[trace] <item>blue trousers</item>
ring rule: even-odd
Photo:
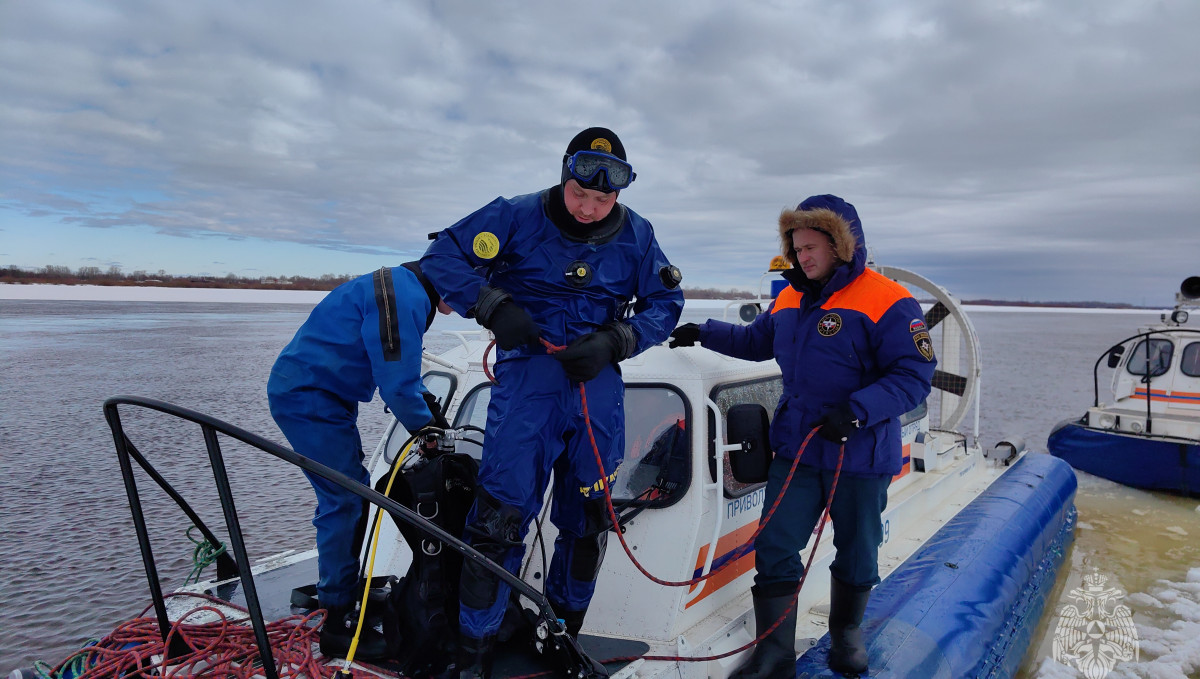
[[[272,416],[296,452],[359,481],[365,485],[369,483],[369,476],[362,463],[364,455],[357,425],[357,404],[350,406],[331,396],[324,397],[311,391],[298,396],[291,394],[268,394]],[[318,556],[318,598],[322,606],[338,606],[352,603],[359,594],[359,560],[355,542],[358,525],[364,514],[364,501],[356,495],[319,476],[304,472],[316,493],[317,505],[312,523],[316,529]]]
[[[803,574],[806,555],[800,553],[809,540],[827,504],[834,471],[820,469],[800,463],[777,510],[755,541],[756,585],[761,586],[798,581]],[[868,589],[879,583],[878,550],[882,540],[882,513],[886,506],[890,476],[853,476],[843,473],[839,477],[831,512],[834,534],[835,557],[830,568],[833,577],[856,589]],[[763,507],[764,516],[778,496],[793,460],[777,456],[771,463]]]
[[[559,531],[547,576],[546,591],[556,611],[586,611],[594,592],[596,573],[603,555],[604,530],[608,524],[597,462],[586,428],[578,384],[569,382],[557,360],[548,356],[534,356],[501,362],[496,368],[497,385],[493,386],[478,484],[511,513],[519,516],[519,536],[523,540],[531,520],[541,511],[545,492],[553,471],[552,505],[550,519]],[[585,385],[593,432],[610,482],[624,453],[624,384],[616,368],[610,366]],[[466,635],[481,639],[495,634],[501,624],[511,588],[500,581],[494,589],[494,599],[477,608],[463,601],[460,606],[460,629]],[[500,560],[508,571],[517,573],[524,554],[524,546],[512,546]],[[467,541],[475,544],[480,505],[477,500],[468,519]],[[480,589],[469,569],[464,567],[462,590]]]

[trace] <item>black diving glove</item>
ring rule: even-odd
[[[812,428],[820,427],[818,434],[823,438],[831,442],[841,444],[846,442],[863,426],[848,403],[839,406],[813,423]]]
[[[450,424],[446,419],[443,411],[438,402],[437,398],[431,393],[426,391],[422,393],[423,398],[432,415],[430,425],[442,429],[450,429]]]
[[[670,335],[671,340],[668,345],[669,348],[686,347],[694,346],[700,340],[700,332],[699,325],[695,323],[688,323],[680,325]]]
[[[494,333],[498,346],[504,350],[510,350],[523,345],[536,345],[540,336],[540,331],[529,313],[512,301],[508,301],[503,303],[495,309],[487,320],[486,326]]]
[[[567,348],[552,355],[561,362],[568,378],[573,382],[586,382],[595,378],[606,366],[618,359],[620,347],[619,338],[611,331],[606,329],[590,333],[574,340]]]

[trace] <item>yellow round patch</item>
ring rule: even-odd
[[[475,255],[483,259],[492,259],[499,253],[499,242],[497,238],[494,234],[485,231],[478,234],[473,240],[473,251]]]
[[[591,150],[597,150],[606,153],[612,153],[612,146],[608,139],[601,138],[596,138],[591,142],[590,147]]]

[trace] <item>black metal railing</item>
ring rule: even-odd
[[[545,620],[557,621],[557,617],[542,593],[440,527],[388,497],[343,474],[302,456],[287,448],[240,428],[199,412],[154,399],[130,396],[117,396],[104,401],[104,414],[112,432],[159,628],[165,643],[171,627],[133,469],[134,461],[174,500],[210,542],[218,544],[217,539],[179,493],[174,490],[137,449],[125,433],[120,419],[119,406],[131,406],[153,410],[198,424],[201,428],[219,496],[232,550],[218,558],[218,579],[225,579],[237,574],[241,583],[265,676],[269,679],[277,679],[278,674],[268,641],[266,629],[219,440],[218,433],[242,442],[311,473],[316,474],[355,494],[386,511],[397,520],[413,526],[484,566],[538,606]],[[185,648],[168,654],[173,657]]]

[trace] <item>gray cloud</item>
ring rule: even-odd
[[[870,245],[881,262],[918,269],[965,298],[1163,300],[1195,267],[1200,178],[1200,52],[1192,30],[1200,24],[1200,5],[1186,0],[1099,0],[1084,2],[908,0],[902,3],[723,3],[707,0],[684,4],[581,7],[553,3],[424,3],[360,0],[337,3],[108,3],[55,1],[1,6],[0,199],[5,210],[99,228],[146,226],[173,236],[290,240],[348,252],[389,253],[424,248],[425,233],[444,227],[495,196],[530,192],[557,181],[561,150],[577,129],[599,123],[619,131],[640,177],[621,199],[655,223],[664,246],[693,285],[751,286],[775,248],[774,221],[780,209],[814,193],[836,192],[859,206]]]

